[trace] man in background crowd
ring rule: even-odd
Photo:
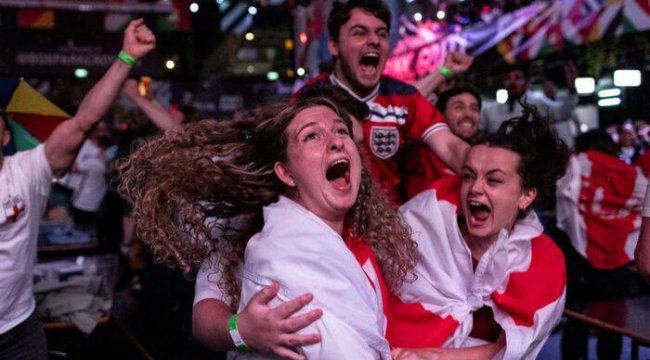
[[[468,148],[466,143],[450,132],[441,115],[416,88],[400,81],[381,75],[388,57],[391,12],[381,0],[352,0],[346,3],[335,3],[328,17],[328,29],[330,37],[328,45],[335,62],[334,71],[330,73],[324,73],[308,82],[302,90],[332,84],[340,87],[368,105],[371,115],[363,121],[364,147],[367,163],[374,180],[397,203],[404,202],[401,166],[406,157],[405,147],[410,144],[421,143],[433,151],[445,164],[458,171]]]
[[[38,228],[50,192],[52,177],[62,177],[73,163],[83,142],[111,106],[119,93],[120,88],[136,61],[155,48],[155,36],[144,24],[142,18],[131,22],[125,31],[122,51],[106,73],[84,98],[75,116],[57,126],[46,142],[31,150],[21,152],[5,158],[0,151],[0,236],[0,265],[0,359],[26,358],[31,359],[48,359],[47,344],[40,320],[35,310],[35,301],[33,295],[33,268],[36,261]],[[0,115],[0,138],[4,147],[8,144],[11,136],[7,129],[8,117],[3,111]]]
[[[524,67],[517,65],[513,66],[508,70],[503,79],[503,85],[508,94],[508,98],[506,102],[502,104],[496,102],[486,103],[482,110],[480,128],[487,133],[494,133],[499,127],[502,122],[515,117],[521,116],[522,112],[522,107],[519,102],[524,101],[529,104],[534,105],[542,116],[549,117],[552,124],[556,127],[564,127],[563,123],[569,121],[578,102],[578,97],[575,86],[575,80],[577,76],[577,72],[573,63],[569,62],[565,67],[565,75],[568,94],[564,100],[555,100],[544,97],[536,97],[529,91],[530,85],[530,76]]]

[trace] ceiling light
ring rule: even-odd
[[[576,78],[574,84],[576,88],[577,93],[580,94],[592,94],[595,90],[595,79],[590,77],[578,77],[580,78]]]
[[[499,89],[496,93],[496,99],[497,103],[503,104],[507,102],[508,98],[508,94],[507,90],[503,89]]]
[[[615,70],[614,73],[614,85],[621,87],[637,87],[641,85],[641,72],[638,70]]]

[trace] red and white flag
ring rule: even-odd
[[[458,348],[474,346],[486,342],[469,336],[473,326],[473,313],[486,306],[492,309],[495,320],[505,333],[508,345],[497,357],[501,359],[530,359],[535,358],[554,327],[561,318],[565,300],[566,276],[563,255],[553,241],[542,233],[542,226],[533,211],[517,222],[511,232],[502,229],[497,240],[481,258],[474,271],[472,255],[463,238],[458,221],[460,176],[442,178],[432,190],[423,192],[402,206],[400,212],[408,224],[412,227],[414,240],[418,243],[419,258],[416,270],[418,277],[416,281],[404,285],[400,296],[404,303],[411,304],[411,310],[421,307],[423,313],[433,320],[437,336],[433,338],[425,331],[414,331],[404,332],[401,339],[390,339],[392,347],[408,345],[421,347],[442,345],[451,348]],[[389,332],[394,324],[389,316]]]
[[[647,184],[647,180],[637,167],[628,164],[614,156],[592,150],[572,156],[565,176],[557,182],[557,225],[566,232],[576,250],[597,269],[612,269],[620,267],[633,260],[634,249],[638,239],[641,221],[640,212]]]

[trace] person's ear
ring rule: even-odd
[[[11,139],[11,134],[9,130],[4,130],[3,134],[2,135],[2,147],[4,147],[8,145]]]
[[[286,185],[290,187],[295,187],[296,185],[294,180],[287,166],[283,163],[279,161],[277,161],[274,166],[274,171],[277,177]]]
[[[339,48],[337,43],[334,39],[330,37],[328,41],[328,49],[332,57],[336,57],[339,56]]]
[[[520,211],[524,211],[529,208],[529,207],[533,202],[535,199],[537,195],[537,190],[533,188],[534,189],[524,189],[521,196],[520,197],[518,203],[518,207]]]

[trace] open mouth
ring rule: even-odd
[[[487,220],[491,213],[490,207],[478,201],[470,200],[468,203],[468,209],[470,213],[473,222],[482,222]]]
[[[345,159],[339,159],[330,164],[326,172],[326,178],[335,188],[340,189],[344,189],[348,187],[350,183],[350,164],[349,160]]]
[[[475,127],[476,123],[477,122],[471,119],[462,119],[462,120],[458,122],[458,124],[460,127],[471,128]]]
[[[379,54],[375,53],[370,53],[363,55],[359,63],[363,66],[377,67],[380,59]]]

